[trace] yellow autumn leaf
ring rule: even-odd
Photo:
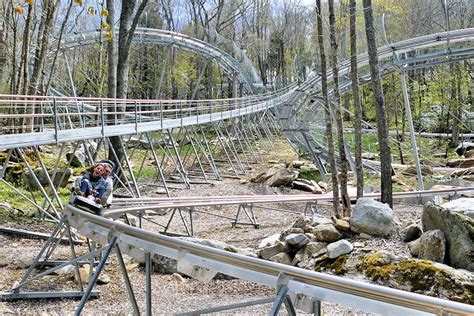
[[[113,32],[109,31],[105,33],[104,38],[105,40],[110,41],[112,40],[112,33]]]
[[[101,27],[106,30],[109,31],[110,29],[110,25],[104,21],[101,21]]]
[[[83,0],[74,0],[74,2],[80,6],[84,5],[83,4]]]
[[[16,11],[14,12],[20,15],[23,15],[24,13],[24,8],[20,6],[16,7],[15,7],[14,11]]]
[[[95,11],[94,7],[89,6],[88,8],[87,6],[87,13],[90,15],[95,15],[96,13],[96,9]]]
[[[101,16],[104,17],[108,17],[108,10],[104,9],[103,9],[101,13]]]
[[[33,0],[26,0],[26,3],[30,5],[33,5]]]

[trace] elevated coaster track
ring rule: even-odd
[[[474,58],[474,27],[427,35],[398,42],[378,48],[378,56],[382,77],[395,71],[399,72],[401,77],[405,108],[410,129],[411,140],[418,172],[421,190],[423,188],[422,178],[409,101],[405,77],[408,70],[433,67],[440,65],[457,62]],[[321,76],[314,76],[301,84],[290,97],[288,103],[277,109],[276,113],[281,124],[281,130],[295,148],[303,148],[307,156],[315,161],[320,169],[321,173],[325,173],[324,162],[327,158],[327,146],[324,140],[324,107],[321,94]],[[340,84],[339,88],[341,95],[349,93],[351,88],[350,69],[350,60],[344,60],[339,67]],[[370,82],[370,72],[366,71],[369,62],[367,52],[357,56],[357,67],[359,71],[359,83],[364,84]],[[331,69],[327,72],[330,97],[333,93],[332,87],[333,81],[333,74]],[[351,166],[354,172],[354,164],[349,147],[346,143],[346,152]],[[335,112],[331,105],[330,112]],[[366,121],[366,126],[371,126]],[[374,168],[367,164],[366,167]]]

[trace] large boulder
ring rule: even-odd
[[[280,165],[276,165],[269,169],[264,173],[260,174],[254,178],[251,179],[252,182],[261,183],[265,183],[270,186],[284,186],[289,184],[298,177],[298,172],[293,170],[288,169],[285,165],[281,164]]]
[[[259,249],[273,245],[279,241],[280,234],[276,234],[269,236],[260,241],[258,248]]]
[[[310,242],[296,253],[292,262],[293,265],[297,265],[301,262],[305,261],[309,261],[312,257],[316,257],[320,254],[326,252],[326,249],[327,243],[321,242]]]
[[[469,167],[471,168],[467,168],[453,171],[450,176],[454,178],[459,177],[473,175],[474,175],[474,167]]]
[[[444,264],[418,259],[408,259],[381,252],[377,252],[361,257],[361,262],[357,265],[357,269],[362,272],[373,281],[388,287],[402,289],[408,291],[444,298],[470,304],[474,304],[474,274],[465,270],[452,268]]]
[[[447,255],[445,260],[447,264],[457,268],[463,268],[474,272],[474,219],[460,212],[455,211],[459,206],[455,207],[454,210],[448,209],[454,205],[447,203],[442,206],[438,206],[431,202],[427,202],[423,209],[422,219],[423,231],[439,229],[444,233],[446,240]],[[466,207],[470,204],[474,210],[474,199],[466,199],[462,202]]]
[[[474,199],[472,198],[458,198],[460,199],[453,200],[449,202],[442,204],[442,207],[451,211],[460,213],[470,217],[474,219]]]
[[[350,222],[352,230],[359,233],[365,233],[374,236],[378,236],[387,237],[392,233],[394,226],[393,211],[387,204],[381,203],[370,198],[359,198],[351,215]]]
[[[269,257],[269,261],[273,261],[274,262],[288,265],[292,265],[292,261],[290,257],[287,253],[283,252],[275,255],[270,258]]]
[[[55,187],[66,187],[67,184],[72,174],[73,170],[70,168],[66,168],[62,169],[56,169],[47,172],[52,180],[53,174],[55,174],[55,177],[53,183]],[[46,174],[43,169],[40,167],[33,170],[34,173],[38,179],[41,185],[44,186],[48,185]],[[26,172],[22,175],[24,175],[25,184],[30,188],[37,188],[36,182],[33,176],[30,172]]]
[[[472,149],[471,149],[465,152],[464,156],[466,157],[464,158],[474,158],[474,148]]]
[[[411,165],[404,169],[402,172],[404,175],[417,175],[417,170],[415,165]],[[422,165],[421,167],[421,171],[423,175],[432,175],[433,173],[433,171],[431,167],[427,165]]]
[[[437,229],[438,230],[431,230],[426,232],[421,235],[420,240],[418,252],[418,258],[437,262],[442,263],[444,262],[446,250],[446,240],[444,235],[442,231]]]

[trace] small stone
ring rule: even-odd
[[[4,267],[8,265],[9,265],[10,261],[7,257],[5,253],[1,252],[3,253],[0,253],[0,267]]]
[[[371,235],[364,233],[360,233],[359,236],[360,238],[365,239],[371,239],[372,237]]]
[[[361,248],[360,250],[364,252],[368,252],[372,251],[372,248],[368,246]]]
[[[349,222],[342,219],[335,219],[334,224],[337,229],[343,231],[348,232],[350,229],[350,224]]]
[[[259,250],[259,256],[264,259],[267,260],[279,253],[284,252],[286,248],[284,243],[280,242],[278,242],[274,245],[263,248]]]
[[[327,242],[333,242],[338,240],[342,238],[342,236],[336,228],[331,224],[322,224],[315,227],[312,232],[315,236],[318,241]]]
[[[321,242],[311,242],[307,244],[305,248],[305,252],[308,256],[309,257],[313,257],[323,249],[324,249],[327,247],[327,243]]]
[[[171,277],[172,281],[176,283],[181,284],[185,282],[185,280],[182,275],[181,275],[178,273],[173,273]]]
[[[323,224],[331,224],[333,223],[331,219],[327,218],[317,214],[313,214],[312,221],[312,226],[317,226]]]
[[[343,239],[330,244],[327,246],[327,250],[328,256],[330,259],[334,259],[342,255],[350,253],[353,249],[353,245],[348,241],[347,240]]]
[[[358,199],[355,207],[351,214],[350,225],[351,223],[351,230],[358,233],[365,233],[374,236],[388,237],[392,232],[394,227],[393,215],[393,211],[388,204],[381,203],[371,198],[365,198],[363,197]]]
[[[287,236],[291,234],[303,234],[306,232],[303,229],[299,228],[291,228],[291,227],[283,231],[280,235],[280,241],[284,241],[286,237]]]
[[[86,264],[79,268],[79,272],[81,280],[83,284],[89,283],[89,279],[90,265],[88,264]],[[76,273],[74,273],[74,282],[77,284],[79,284],[79,280]]]
[[[305,161],[296,160],[292,162],[292,166],[295,168],[301,168],[305,163]]]
[[[109,278],[111,277],[106,274],[102,272],[99,276],[97,282],[99,284],[107,284],[109,283],[111,279]]]
[[[408,243],[408,247],[411,254],[415,257],[417,257],[419,253],[420,249],[420,239],[419,239],[412,241]]]
[[[20,255],[20,256],[16,261],[16,267],[19,269],[25,269],[29,267],[33,262],[33,258],[32,258],[28,255],[22,254],[24,255]]]
[[[291,234],[287,236],[286,235],[285,241],[289,246],[294,248],[299,249],[308,244],[311,241],[303,234]]]
[[[244,179],[240,179],[239,182],[241,184],[247,184],[248,182],[248,180]]]
[[[420,237],[422,232],[420,227],[416,224],[412,224],[402,229],[400,232],[401,239],[405,242],[409,242],[419,238]]]
[[[353,246],[357,248],[365,247],[365,243],[363,242],[355,242],[354,241]]]
[[[310,225],[311,225],[312,221],[310,217],[306,216],[299,216],[293,224],[292,227],[295,228],[299,228],[305,230],[306,227]]]
[[[288,265],[292,265],[292,261],[290,257],[287,253],[283,252],[282,252],[272,256],[269,260],[269,261],[275,262]]]
[[[68,265],[66,266],[61,268],[53,272],[54,273],[58,275],[70,275],[72,277],[75,272],[75,266],[73,265]]]
[[[280,234],[276,234],[269,236],[265,238],[259,243],[258,248],[259,249],[267,247],[273,245],[279,240]]]

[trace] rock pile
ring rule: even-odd
[[[258,183],[264,183],[270,186],[291,186],[296,189],[317,194],[322,194],[326,191],[327,184],[323,182],[318,182],[314,180],[309,180],[303,177],[315,178],[320,173],[314,164],[297,160],[288,165],[279,163],[277,163],[265,172],[259,174],[251,179],[251,182]]]

